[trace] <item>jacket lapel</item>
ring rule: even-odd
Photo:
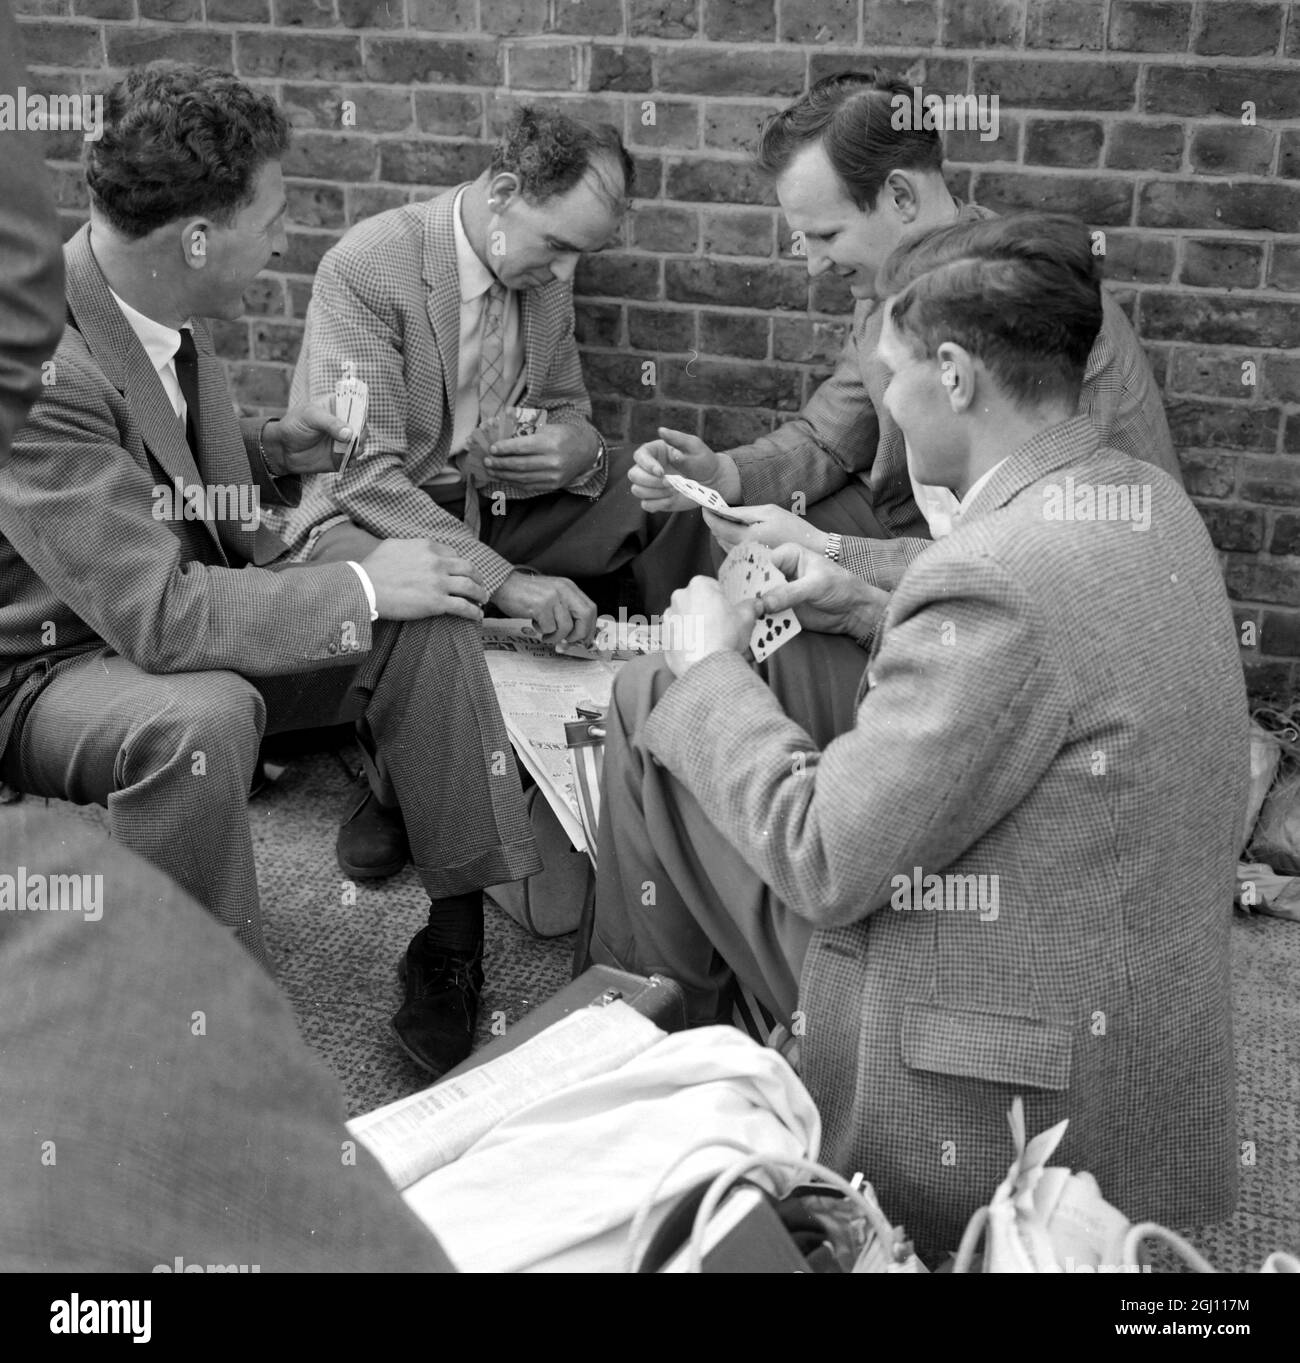
[[[427,293],[427,310],[433,333],[443,364],[443,424],[448,433],[452,430],[459,369],[460,310],[461,306],[459,269],[455,249],[454,216],[456,196],[462,186],[438,197],[429,204],[423,242],[422,274]]]

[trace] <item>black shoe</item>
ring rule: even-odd
[[[360,880],[385,878],[399,873],[409,861],[410,848],[400,809],[381,806],[367,785],[362,799],[340,826],[336,843],[337,860],[341,869],[349,878]]]
[[[472,953],[429,954],[425,950],[426,929],[419,930],[399,963],[398,972],[406,991],[405,1001],[391,1021],[401,1047],[414,1061],[439,1078],[470,1055],[484,979],[482,939]]]

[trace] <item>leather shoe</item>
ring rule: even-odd
[[[431,954],[425,950],[426,929],[419,930],[399,963],[398,973],[406,991],[405,1001],[391,1021],[401,1047],[415,1062],[438,1078],[464,1060],[471,1052],[484,978],[482,938],[472,953]]]
[[[362,799],[340,826],[336,843],[337,860],[341,869],[349,878],[359,880],[384,878],[397,874],[405,867],[410,856],[409,844],[400,808],[385,808],[380,804],[367,784]]]

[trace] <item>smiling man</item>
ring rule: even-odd
[[[615,129],[524,106],[514,114],[479,178],[430,200],[377,215],[353,228],[323,259],[317,273],[292,392],[294,400],[327,397],[344,374],[356,374],[369,388],[369,439],[342,474],[313,479],[297,508],[271,518],[299,561],[324,562],[361,555],[388,536],[432,535],[475,566],[495,607],[504,615],[530,618],[549,641],[588,638],[597,607],[569,578],[598,578],[630,563],[647,611],[659,612],[693,551],[707,565],[699,535],[681,518],[649,514],[630,493],[628,453],[610,453],[593,425],[574,338],[573,277],[581,254],[596,251],[616,237],[632,190],[633,164]],[[339,863],[349,876],[381,877],[401,870],[408,848],[398,812],[386,803],[380,767],[339,837]],[[535,433],[502,437],[490,425],[504,408],[523,405],[546,414]]]
[[[476,566],[415,534],[336,561],[275,571],[287,546],[257,518],[227,512],[297,502],[301,475],[333,468],[332,444],[352,434],[321,402],[296,405],[280,419],[239,423],[204,317],[239,317],[246,288],[286,247],[282,164],[290,129],[274,102],[218,69],[165,65],[130,71],[106,93],[104,137],[86,145],[91,220],[65,247],[68,325],[44,387],[0,477],[0,773],[9,785],[37,795],[104,805],[113,837],[166,872],[266,963],[246,796],[263,732],[360,719],[383,759],[431,908],[405,962],[409,996],[395,1023],[403,1046],[437,1074],[468,1054],[482,982],[482,887],[529,876],[539,865],[514,766],[500,760],[510,748],[482,656],[478,625],[488,593]]]
[[[1126,1216],[1186,1226],[1226,1215],[1234,1200],[1233,1072],[1228,955],[1235,859],[1248,773],[1248,715],[1232,617],[1213,547],[1195,508],[1168,474],[1142,466],[1149,501],[1144,521],[1054,516],[1062,486],[1116,487],[1136,477],[1130,456],[1104,447],[1076,406],[1104,309],[1086,227],[1070,218],[1029,215],[953,226],[903,246],[888,264],[878,361],[887,375],[882,401],[911,444],[918,478],[951,491],[963,510],[954,530],[909,566],[891,596],[807,547],[787,543],[773,554],[790,581],[763,598],[768,612],[793,607],[805,629],[777,657],[832,635],[860,659],[834,724],[786,691],[779,668],[765,681],[743,658],[753,621],[703,576],[675,594],[665,631],[684,645],[621,671],[608,718],[592,956],[599,962],[678,979],[696,1025],[726,1018],[733,973],[801,1038],[801,1071],[823,1119],[825,1158],[843,1173],[866,1172],[886,1209],[929,1259],[955,1248],[967,1219],[1003,1180],[1010,1158],[1006,1112],[1021,1094],[1030,1133],[1070,1120],[1056,1163],[1090,1171]],[[1169,718],[1170,696],[1198,726],[1195,744]]]
[[[944,181],[941,139],[936,131],[895,126],[893,100],[901,94],[912,100],[910,86],[879,86],[869,77],[849,73],[825,78],[765,125],[758,150],[758,165],[770,175],[789,227],[805,245],[809,275],[836,274],[847,281],[856,303],[845,347],[831,377],[818,388],[799,416],[751,444],[718,454],[695,437],[666,429],[636,452],[631,478],[636,492],[652,510],[686,510],[691,504],[664,486],[663,471],[682,473],[716,488],[730,504],[748,507],[749,531],[715,524],[712,529],[725,546],[747,538],[770,544],[797,541],[887,588],[935,535],[946,532],[954,505],[950,492],[912,476],[903,434],[882,400],[887,374],[875,353],[882,323],[875,277],[887,255],[903,241],[942,225],[993,217],[989,210],[955,201]],[[1133,329],[1116,302],[1104,296],[1102,325],[1086,366],[1077,406],[1109,446],[1181,478],[1157,386]]]

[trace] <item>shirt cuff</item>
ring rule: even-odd
[[[359,562],[349,560],[347,565],[354,570],[358,577],[365,593],[370,611],[370,620],[372,624],[379,619],[376,594],[371,579]]]

